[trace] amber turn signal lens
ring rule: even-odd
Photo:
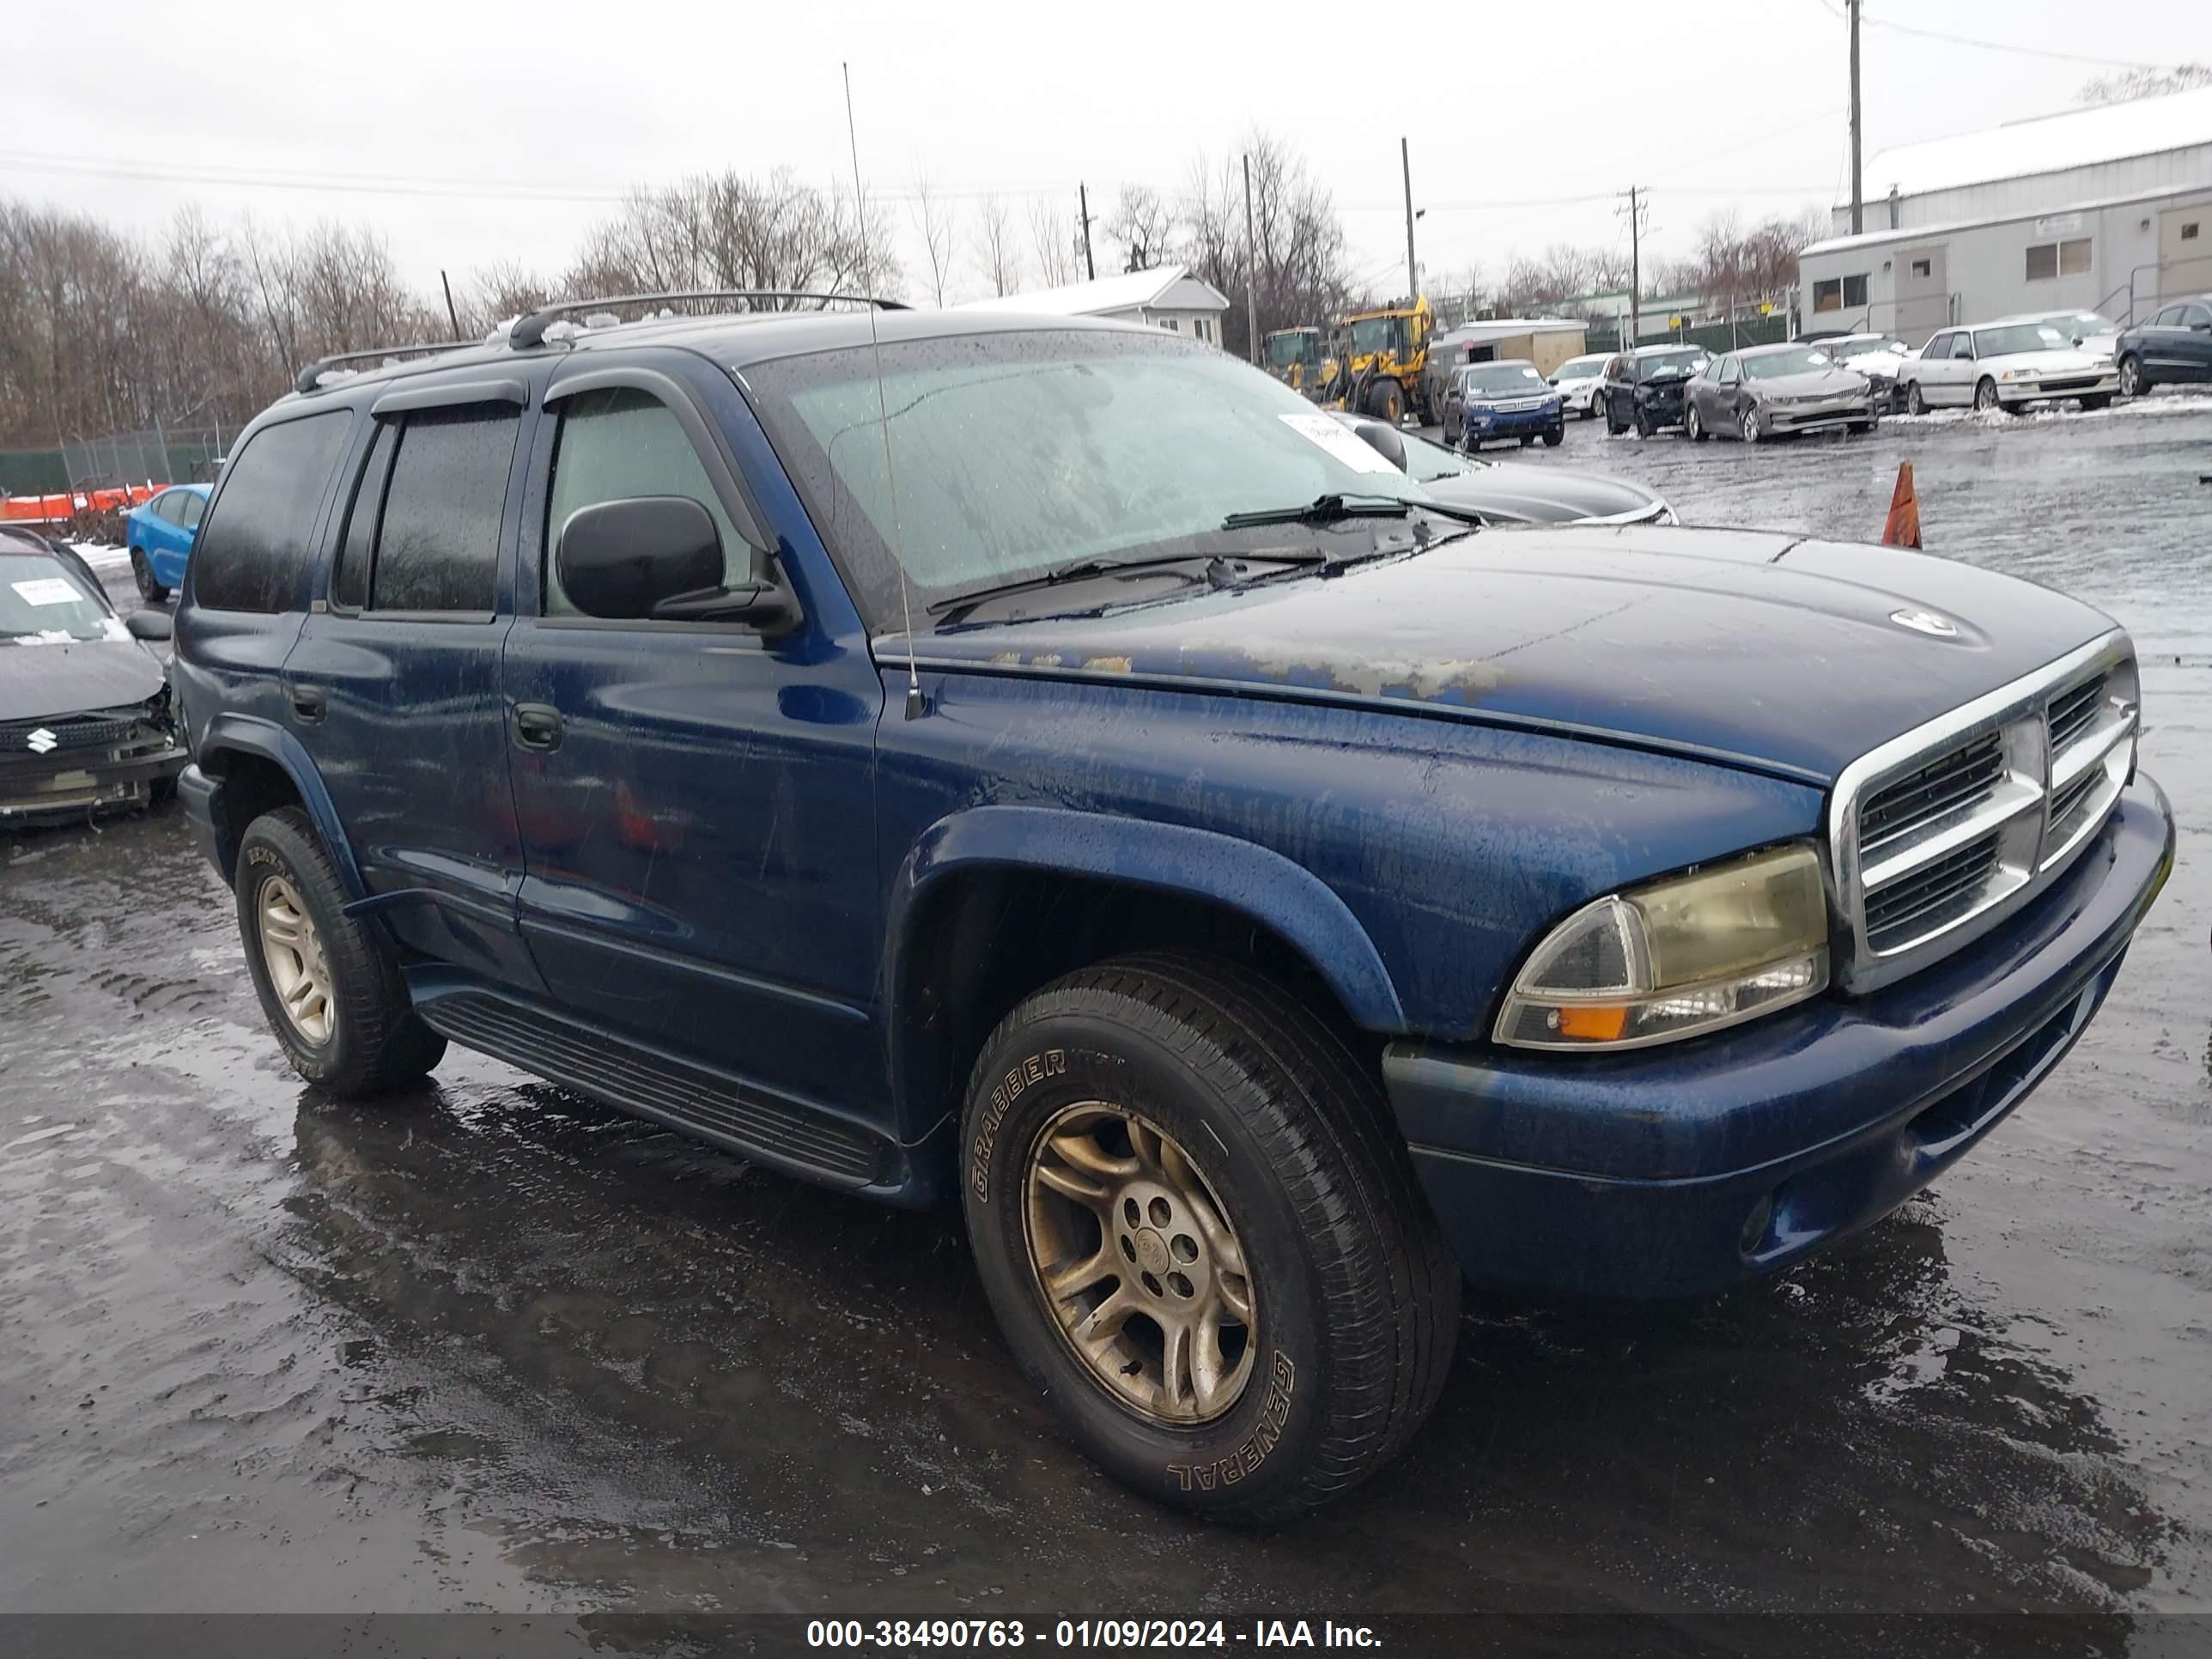
[[[1624,1006],[1562,1007],[1558,1010],[1558,1031],[1561,1036],[1578,1040],[1604,1042],[1618,1041],[1626,1030],[1629,1010]]]

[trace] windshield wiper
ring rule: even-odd
[[[1246,562],[1304,564],[1323,562],[1327,556],[1318,550],[1287,550],[1231,555],[1192,552],[1124,560],[1090,558],[1066,564],[1038,575],[990,584],[933,601],[926,607],[927,615],[939,616],[963,611],[990,600],[1096,578],[1197,565],[1204,568],[1205,580],[1216,580],[1218,568]]]
[[[1437,503],[1387,495],[1363,495],[1334,492],[1322,495],[1302,506],[1263,509],[1231,514],[1222,520],[1222,528],[1228,530],[1288,524],[1327,525],[1356,518],[1404,518],[1414,511],[1477,526],[1486,522],[1478,513]]]

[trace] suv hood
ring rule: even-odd
[[[2114,626],[2094,609],[2032,583],[1899,549],[1814,541],[1783,533],[1648,526],[1562,526],[1464,537],[1431,550],[1357,567],[1335,578],[1282,577],[1237,591],[1200,590],[1099,615],[968,626],[920,638],[915,654],[924,666],[1355,702],[1602,737],[1746,765],[1826,786],[1853,759],[1918,724],[2046,664]],[[1948,620],[1956,635],[1936,638],[1893,621],[1893,612],[1925,611]],[[890,633],[875,642],[879,660],[903,662],[904,636]]]

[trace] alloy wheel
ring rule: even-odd
[[[318,929],[295,889],[285,877],[272,875],[262,884],[256,917],[263,960],[284,1018],[301,1041],[318,1048],[329,1043],[335,1031],[337,1020],[331,979]]]
[[[149,562],[143,550],[133,549],[130,554],[130,561],[136,587],[141,598],[150,602],[153,596],[154,580]]]
[[[2141,395],[2142,391],[2142,378],[2141,366],[2137,359],[2131,356],[2124,360],[2120,365],[2118,389],[2121,394],[2131,398]]]
[[[1920,385],[1916,381],[1910,384],[1907,390],[1906,403],[1908,413],[1917,416],[1926,414],[1926,408]]]
[[[1256,1296],[1247,1259],[1226,1207],[1181,1145],[1139,1114],[1098,1101],[1065,1107],[1048,1123],[1034,1144],[1024,1182],[1025,1231],[1030,1263],[1038,1291],[1070,1350],[1110,1395],[1148,1421],[1176,1426],[1205,1423],[1231,1409],[1250,1381],[1257,1347]]]
[[[1741,426],[1743,440],[1748,443],[1758,443],[1762,435],[1758,410],[1753,406],[1745,409],[1742,416]]]
[[[2000,401],[1995,382],[1985,380],[1978,386],[1976,396],[1975,406],[1978,412],[1989,412],[1998,409]]]
[[[1692,402],[1686,411],[1684,433],[1694,441],[1701,435],[1701,422],[1696,404]]]

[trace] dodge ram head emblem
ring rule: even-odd
[[[58,746],[59,741],[52,731],[42,726],[30,732],[26,740],[27,747],[33,752],[42,755],[50,752]]]
[[[1940,638],[1957,637],[1958,629],[1954,623],[1939,614],[1923,609],[1901,609],[1892,613],[1890,619],[1900,626]]]

